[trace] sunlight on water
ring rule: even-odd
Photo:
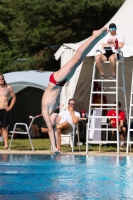
[[[45,199],[51,200],[55,199],[60,200],[70,200],[85,199],[96,200],[103,199],[101,200],[133,199],[133,157],[117,157],[87,156],[83,156],[63,155],[59,156],[47,155],[0,155],[0,199],[8,200],[13,199],[27,199],[25,200],[32,199]]]

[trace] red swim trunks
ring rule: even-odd
[[[65,80],[61,82],[57,82],[54,77],[54,73],[50,75],[49,81],[55,84],[56,85],[63,87],[66,82],[66,78]]]

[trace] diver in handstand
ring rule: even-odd
[[[100,39],[102,39],[108,32],[108,28],[106,27],[104,27],[99,30],[93,31],[93,33],[77,50],[74,56],[60,69],[52,74],[51,75],[49,81],[50,81],[43,95],[42,100],[42,111],[43,117],[46,123],[48,128],[48,132],[52,146],[54,155],[55,154],[59,154],[58,153],[56,145],[54,133],[54,128],[52,127],[55,127],[56,119],[57,115],[53,115],[54,111],[55,111],[58,104],[59,103],[60,95],[62,88],[66,82],[70,80],[78,66],[79,66],[86,56]]]

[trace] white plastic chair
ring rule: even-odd
[[[11,135],[12,134],[9,146],[9,149],[7,150],[10,150],[13,138],[15,133],[18,134],[24,135],[28,135],[28,136],[32,150],[33,151],[34,151],[34,147],[32,143],[31,137],[29,132],[30,130],[30,128],[31,126],[28,127],[27,124],[23,123],[15,123],[13,130],[14,131],[10,131]],[[24,127],[26,131],[16,131],[16,128],[22,126]]]
[[[4,141],[2,136],[0,136],[0,142],[4,143]]]
[[[78,138],[78,143],[77,143],[79,147],[79,152],[80,150],[80,142],[79,131],[78,124],[72,126],[73,128],[72,132],[66,133],[68,134],[63,134],[62,132],[61,137],[61,145],[65,144],[69,144],[72,148],[72,153],[74,150],[74,144],[75,138],[75,134],[77,134]]]
[[[34,120],[34,119],[39,117],[43,115],[41,114],[39,115],[38,115],[34,117],[33,116],[29,116],[30,119],[31,117],[31,121],[29,127],[28,127],[26,123],[15,123],[13,130],[14,131],[10,131],[11,135],[12,134],[9,146],[9,149],[7,150],[10,150],[12,142],[14,135],[14,133],[18,134],[27,135],[28,135],[28,136],[32,150],[33,151],[34,151],[34,147],[31,139],[30,132],[31,127]],[[19,126],[23,126],[24,127],[26,131],[16,131],[16,128]]]

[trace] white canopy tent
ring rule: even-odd
[[[16,93],[25,88],[26,87],[30,87],[28,86],[38,88],[44,90],[47,86],[49,82],[49,77],[52,72],[45,72],[32,70],[30,71],[13,72],[12,72],[4,74],[5,79],[7,83],[11,86],[12,86],[13,89],[15,93]]]
[[[65,85],[63,88],[61,95],[61,103],[66,104],[67,104],[68,99],[74,97],[77,99],[77,109],[79,112],[83,108],[84,108],[88,111],[90,92],[91,80],[94,61],[94,57],[96,49],[101,49],[101,47],[104,39],[105,38],[101,39],[89,53],[86,57],[81,65],[79,66],[71,80],[67,83]],[[105,26],[107,26],[111,23],[115,23],[117,26],[117,33],[123,35],[125,38],[125,44],[123,49],[122,50],[124,55],[125,65],[125,78],[126,88],[127,98],[128,108],[129,106],[130,93],[131,81],[131,75],[133,63],[133,39],[132,35],[133,29],[133,25],[132,21],[133,15],[132,9],[133,11],[133,1],[131,0],[125,0],[124,4],[123,4],[117,12],[112,18]],[[60,48],[55,54],[55,58],[58,59],[61,57],[61,68],[75,53],[75,52],[78,48],[84,41],[75,44],[71,43],[67,44],[63,44]],[[107,66],[105,72],[107,78],[111,75],[111,69]],[[124,104],[123,92],[120,92],[119,96],[119,100]],[[108,103],[109,101],[114,102],[114,99],[108,98],[110,99],[107,98]],[[119,76],[120,78],[122,76],[120,74]]]
[[[34,71],[29,71],[13,72],[4,74],[5,79],[7,83],[11,86],[12,86],[13,90],[16,94],[17,98],[17,100],[13,108],[10,112],[11,119],[10,120],[10,125],[11,129],[12,129],[15,123],[18,122],[24,122],[28,124],[29,119],[29,115],[31,115],[35,116],[41,113],[41,102],[43,93],[47,86],[49,82],[49,77],[52,72],[48,72],[36,71],[32,70]],[[36,123],[40,126],[42,125],[42,118],[37,118],[35,122]]]

